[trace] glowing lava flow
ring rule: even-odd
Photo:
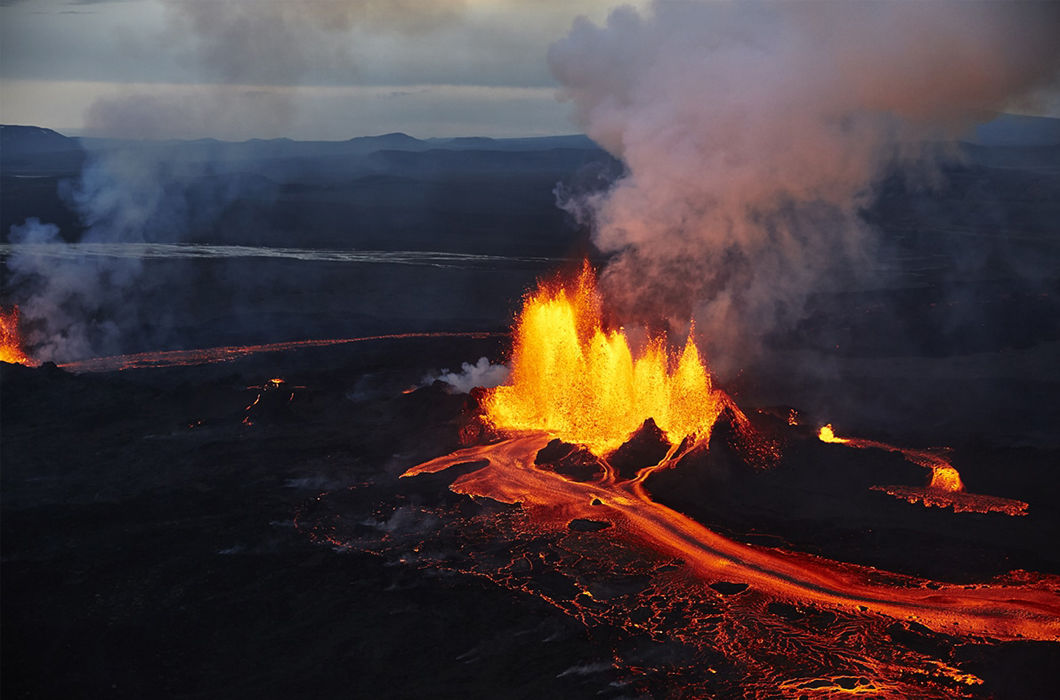
[[[4,362],[22,364],[30,364],[30,359],[22,350],[23,345],[19,327],[19,308],[15,306],[9,311],[0,310],[0,361]]]
[[[509,430],[544,430],[568,442],[583,444],[599,455],[617,448],[650,416],[674,443],[691,434],[705,440],[725,404],[724,396],[713,387],[690,332],[680,356],[669,358],[664,337],[653,338],[636,357],[623,330],[604,330],[600,301],[592,268],[586,263],[574,283],[543,285],[527,299],[515,329],[509,384],[491,390],[484,403],[487,419],[498,428]]]
[[[951,508],[956,512],[998,512],[1014,516],[1026,515],[1029,504],[1023,501],[994,496],[966,493],[964,484],[957,469],[943,456],[949,449],[933,450],[902,448],[876,441],[858,438],[842,438],[835,435],[832,425],[828,424],[819,429],[818,437],[822,442],[840,444],[859,449],[874,448],[901,454],[910,462],[931,470],[930,483],[925,487],[896,485],[871,487],[908,502],[944,508]]]
[[[723,537],[699,523],[650,499],[642,480],[654,469],[666,468],[679,455],[671,455],[656,466],[646,468],[633,480],[617,481],[612,470],[596,482],[573,482],[554,472],[534,465],[535,454],[552,439],[548,433],[535,433],[488,445],[464,449],[409,469],[403,477],[440,472],[453,466],[486,460],[488,465],[457,478],[450,487],[455,493],[486,497],[505,503],[519,503],[532,510],[538,521],[561,527],[574,518],[609,518],[624,535],[685,562],[692,571],[707,581],[741,581],[778,600],[811,604],[852,613],[867,612],[916,622],[937,632],[1002,639],[1060,640],[1060,577],[1028,574],[976,585],[944,584],[804,554],[748,545]]]
[[[284,352],[308,348],[315,348],[382,340],[427,338],[452,338],[456,337],[482,339],[501,335],[500,333],[482,332],[418,332],[414,333],[393,334],[334,339],[305,340],[238,346],[225,346],[185,350],[160,351],[103,357],[65,363],[58,366],[73,372],[107,372],[123,370],[189,366],[227,362],[236,360],[259,353]]]
[[[855,614],[867,613],[917,622],[937,632],[1005,639],[1060,640],[1060,578],[1034,574],[1016,575],[979,585],[957,585],[933,582],[803,554],[747,545],[727,538],[651,499],[643,483],[651,472],[671,466],[695,446],[698,450],[729,399],[714,389],[690,339],[676,362],[669,362],[660,339],[635,358],[622,331],[604,332],[591,269],[586,266],[574,284],[543,286],[528,298],[516,327],[510,383],[487,394],[482,402],[488,421],[509,439],[490,445],[467,448],[408,469],[402,477],[442,471],[454,466],[485,461],[486,465],[457,478],[450,487],[454,492],[524,506],[537,523],[562,529],[574,519],[609,519],[618,535],[685,562],[690,570],[706,582],[739,581],[776,600],[811,604]],[[625,442],[647,416],[654,418],[672,444],[665,456],[625,480],[607,461],[613,449]],[[574,481],[536,462],[538,452],[554,438],[588,446],[606,467],[593,481]],[[934,470],[947,462],[928,453],[910,452],[907,456]],[[688,435],[698,435],[699,441],[683,440]],[[948,485],[959,487],[959,477]]]

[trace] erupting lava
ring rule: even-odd
[[[572,522],[605,519],[615,525],[615,534],[682,561],[693,575],[705,582],[739,582],[776,601],[813,605],[838,611],[914,621],[936,632],[1002,639],[1060,640],[1060,601],[1055,577],[1015,573],[987,584],[963,585],[939,583],[799,553],[746,544],[718,534],[700,523],[653,500],[644,483],[652,472],[670,468],[691,452],[710,448],[706,438],[722,412],[730,407],[737,422],[746,421],[725,394],[715,389],[690,337],[678,358],[667,357],[664,337],[651,340],[644,351],[635,356],[623,331],[605,331],[592,270],[587,264],[573,283],[544,285],[528,297],[516,326],[510,383],[488,393],[482,401],[487,420],[508,440],[470,447],[410,468],[403,477],[439,472],[455,466],[482,463],[458,477],[449,488],[458,493],[522,505],[540,527],[564,529]],[[619,448],[648,417],[654,419],[670,443],[669,449],[630,475],[611,466]],[[975,498],[963,493],[959,475],[946,460],[928,451],[902,450],[877,443],[837,438],[828,427],[819,436],[825,441],[896,450],[936,473],[930,492],[937,496]],[[579,457],[582,466],[595,459],[602,468],[588,478],[570,478],[538,459],[554,438],[588,447],[594,455]]]
[[[17,306],[13,306],[8,312],[0,308],[0,361],[10,363],[29,364],[30,360],[23,350],[23,345],[19,327],[19,310]]]
[[[945,458],[948,448],[936,450],[903,448],[876,441],[858,438],[843,438],[836,436],[830,423],[819,429],[818,437],[822,442],[840,444],[855,448],[874,448],[901,454],[912,463],[931,470],[931,477],[927,487],[916,487],[899,485],[874,487],[872,488],[912,503],[921,503],[926,506],[949,507],[958,512],[999,512],[1014,516],[1026,515],[1029,504],[1022,501],[994,496],[966,493],[964,484],[957,469]]]
[[[495,427],[506,430],[543,430],[567,442],[586,445],[599,456],[619,447],[647,418],[652,418],[674,444],[691,434],[704,441],[726,402],[724,395],[712,388],[711,379],[699,355],[691,331],[679,356],[670,357],[665,336],[651,338],[644,349],[635,355],[623,329],[605,330],[602,317],[602,301],[595,284],[595,274],[587,262],[573,282],[544,285],[528,297],[515,328],[510,383],[492,390],[485,401],[486,416]]]
[[[952,492],[965,492],[965,487],[956,468],[937,452],[929,450],[920,450],[896,447],[876,441],[856,438],[843,438],[836,436],[830,423],[819,429],[818,437],[822,442],[847,445],[859,448],[875,448],[902,454],[905,458],[914,463],[931,470],[932,474],[929,488],[937,491]],[[947,449],[937,451],[945,454]]]

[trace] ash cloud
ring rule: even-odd
[[[919,143],[954,138],[988,112],[1055,83],[1060,71],[1060,7],[1049,3],[967,2],[682,2],[657,0],[644,14],[627,6],[614,10],[602,27],[581,18],[549,52],[550,67],[588,135],[627,165],[627,172],[606,191],[567,200],[564,205],[576,214],[591,213],[596,246],[612,258],[602,273],[602,287],[625,322],[682,326],[693,316],[715,371],[740,367],[769,334],[798,322],[809,294],[825,285],[864,283],[869,273],[874,236],[860,215],[888,168],[929,155]]]

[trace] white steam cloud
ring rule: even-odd
[[[473,364],[466,362],[462,363],[461,372],[451,372],[444,368],[438,376],[429,376],[424,378],[424,384],[440,381],[450,385],[455,392],[462,393],[468,393],[475,387],[491,388],[501,385],[507,380],[510,370],[507,366],[500,364],[491,364],[487,357],[482,356]]]
[[[857,260],[866,254],[866,227],[858,215],[885,169],[926,139],[951,136],[1014,99],[1056,80],[1060,63],[1060,5],[1049,3],[931,1],[919,2],[703,2],[656,0],[644,14],[625,6],[614,11],[602,27],[579,18],[567,37],[550,47],[550,65],[588,135],[625,163],[628,171],[609,191],[565,202],[574,213],[592,218],[596,246],[614,256],[602,275],[603,288],[624,321],[684,323],[694,315],[714,366],[732,369],[770,332],[798,320],[809,292],[827,277],[858,275]]]

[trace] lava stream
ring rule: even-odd
[[[1013,516],[1025,516],[1030,505],[1023,501],[995,496],[968,493],[957,469],[944,456],[950,449],[944,448],[935,450],[904,448],[862,438],[847,438],[836,436],[830,423],[819,429],[818,437],[822,442],[838,444],[861,449],[878,449],[901,454],[910,462],[931,470],[931,479],[926,487],[898,485],[876,486],[872,488],[912,503],[919,503],[929,507],[951,508],[956,512],[998,512]]]
[[[487,422],[508,439],[492,445],[470,447],[408,469],[403,477],[436,472],[461,464],[484,461],[487,465],[457,478],[449,488],[458,493],[524,505],[536,521],[561,528],[576,518],[594,520],[606,513],[621,533],[658,551],[685,561],[693,572],[709,582],[738,580],[778,600],[809,603],[840,610],[869,612],[902,620],[913,620],[938,632],[1005,639],[1060,640],[1060,578],[1035,574],[976,585],[943,584],[804,554],[746,545],[721,536],[700,523],[652,500],[643,483],[651,472],[670,467],[692,447],[706,445],[716,419],[728,407],[740,422],[742,415],[729,397],[715,388],[690,336],[679,356],[667,356],[665,336],[653,339],[636,355],[622,329],[607,331],[592,269],[586,264],[574,281],[543,284],[527,298],[515,327],[509,383],[486,392],[481,402]],[[535,464],[538,453],[554,438],[587,447],[603,465],[603,475],[590,482],[572,480]],[[616,450],[650,417],[672,447],[652,463],[624,476],[608,462],[617,458]],[[938,454],[834,437],[829,427],[820,437],[857,446],[896,450],[933,472],[932,494],[965,496],[958,472]]]
[[[742,581],[779,600],[813,604],[832,609],[867,612],[919,623],[937,632],[1009,640],[1022,639],[1060,641],[1060,577],[1028,573],[1025,580],[999,580],[971,586],[940,583],[804,554],[743,544],[720,535],[688,517],[651,500],[639,479],[618,482],[611,471],[597,482],[576,482],[534,466],[535,454],[552,439],[548,433],[529,433],[492,445],[467,448],[408,469],[403,477],[438,472],[460,464],[483,461],[488,464],[455,480],[450,488],[456,493],[490,498],[505,503],[522,503],[542,522],[561,527],[574,518],[598,519],[605,513],[626,536],[686,562],[693,572],[708,581]]]
[[[410,333],[378,335],[336,339],[303,340],[238,346],[225,346],[185,350],[160,351],[102,357],[65,363],[58,366],[73,372],[107,372],[123,370],[188,366],[229,362],[259,353],[284,352],[294,350],[385,340],[425,338],[465,338],[482,339],[504,335],[492,332],[415,332]]]

